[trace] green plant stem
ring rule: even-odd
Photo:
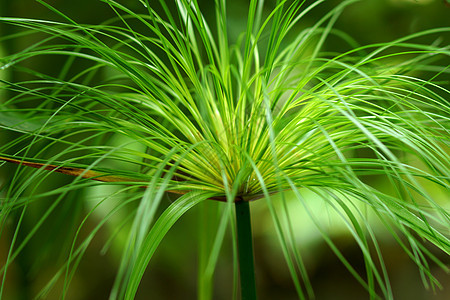
[[[242,300],[252,300],[256,299],[256,291],[254,267],[254,257],[252,241],[252,235],[249,202],[247,201],[237,201],[235,204],[237,229],[238,249],[239,262],[240,280]]]

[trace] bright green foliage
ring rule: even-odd
[[[112,214],[133,203],[140,203],[132,217],[127,245],[112,294],[112,299],[132,299],[152,255],[170,227],[189,209],[208,198],[228,201],[206,264],[214,267],[232,212],[230,202],[262,199],[271,213],[299,298],[312,297],[313,293],[292,233],[303,229],[291,227],[287,210],[282,217],[273,202],[295,201],[304,206],[302,190],[310,190],[342,215],[364,255],[367,274],[358,274],[341,254],[324,230],[323,238],[373,298],[391,298],[392,292],[366,209],[379,218],[424,273],[424,283],[436,284],[427,267],[423,237],[450,255],[449,212],[430,192],[430,186],[449,195],[450,158],[449,153],[449,90],[436,82],[450,70],[439,60],[450,55],[449,46],[414,44],[414,38],[449,34],[450,28],[433,29],[383,44],[360,46],[344,33],[332,28],[343,8],[356,1],[345,1],[311,27],[299,30],[303,16],[324,2],[315,0],[309,7],[301,1],[277,1],[271,12],[264,12],[261,1],[250,1],[246,31],[234,42],[229,38],[225,0],[215,0],[215,22],[207,23],[196,1],[178,0],[174,11],[160,1],[161,10],[156,12],[149,1],[141,1],[148,11],[146,15],[136,14],[117,2],[105,0],[117,14],[117,18],[101,25],[82,25],[56,11],[66,21],[62,22],[0,17],[0,21],[27,29],[23,34],[42,33],[44,37],[18,52],[1,58],[0,67],[3,71],[25,72],[30,79],[20,82],[0,81],[10,97],[0,102],[0,125],[2,130],[14,132],[13,137],[0,144],[0,156],[97,171],[132,178],[118,193],[125,193],[129,200],[114,207]],[[11,211],[26,212],[27,206],[45,196],[32,188],[49,174],[41,169],[26,177],[20,167],[3,191],[1,213],[3,227]],[[59,76],[52,76],[21,66],[23,62],[41,54],[67,57]],[[98,228],[80,245],[75,243],[62,274],[66,278],[65,293],[78,261]],[[343,53],[322,52],[323,47],[330,35],[341,39],[353,50]],[[92,184],[80,177],[55,192],[59,197],[56,204],[67,194]],[[157,210],[165,191],[183,195],[159,216]],[[364,180],[369,176],[380,176],[390,189],[382,190]],[[13,239],[3,274],[24,245],[14,245]],[[96,78],[101,71],[112,75],[106,81],[98,82]],[[418,78],[422,71],[433,72],[431,80]],[[72,70],[81,61],[87,68],[74,74]],[[45,214],[35,226],[36,231],[45,221]],[[21,226],[19,217],[15,234]]]

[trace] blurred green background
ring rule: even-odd
[[[79,224],[101,197],[114,191],[114,187],[104,186],[71,193],[56,210],[30,241],[9,269],[6,281],[5,299],[31,299],[52,277],[60,268],[66,257]],[[363,0],[345,10],[335,27],[347,32],[361,45],[389,41],[419,31],[437,27],[450,26],[450,8],[441,0]],[[206,209],[214,215],[218,213],[221,203],[210,203],[204,207],[195,208],[179,221],[166,237],[151,262],[139,289],[137,299],[196,299],[199,218],[201,209]],[[323,241],[306,214],[296,207],[292,209],[296,221],[297,239],[308,269],[317,299],[368,299],[367,293],[350,274]],[[252,203],[257,283],[259,299],[297,299],[296,294],[280,249],[269,214],[263,201]],[[88,248],[73,280],[66,299],[107,299],[118,267],[121,245],[125,238],[118,236],[105,252],[103,247],[109,240],[112,226],[117,226],[126,215],[125,211],[101,230]],[[424,289],[417,268],[393,239],[374,222],[396,299],[421,300],[432,299],[439,300],[450,299],[450,277],[434,265],[430,267],[444,287],[444,291],[431,292]],[[345,256],[360,273],[364,275],[364,260],[357,245],[346,231],[343,225],[322,202],[310,199],[312,206]],[[96,24],[115,16],[114,11],[106,4],[97,0],[47,0],[50,4],[80,23]],[[0,0],[0,15],[53,20],[62,20],[56,14],[34,0]],[[228,239],[224,245],[216,272],[214,299],[230,299],[232,295],[232,245]],[[245,28],[247,1],[228,1],[230,35],[235,37]],[[31,229],[52,202],[52,198],[48,197],[29,208],[18,238],[19,242],[26,238],[27,230]],[[110,209],[108,202],[124,201],[119,197],[107,201],[90,216],[81,231],[79,239],[85,238]],[[42,57],[28,62],[28,66],[49,74],[57,74],[62,62],[54,57]],[[303,19],[299,26],[310,26],[341,1],[327,1]],[[0,55],[17,52],[34,41],[18,38],[0,43]],[[3,265],[8,252],[13,232],[7,224],[0,240],[0,261]],[[38,189],[49,190],[71,181],[69,176],[54,174]],[[3,165],[0,169],[0,186],[5,185],[17,166]],[[123,4],[136,11],[146,12],[138,0],[121,0]],[[24,79],[20,75],[0,70],[0,77],[15,81]],[[0,35],[4,36],[18,32],[17,28],[0,24]],[[48,295],[48,299],[59,299],[63,281],[57,281],[55,290]],[[340,51],[340,44],[331,39],[326,44],[327,51]],[[213,13],[212,1],[203,1],[204,14],[208,17]],[[449,266],[450,260],[430,246],[430,250]],[[0,144],[13,137],[0,130]],[[11,216],[10,225],[14,224],[19,217],[18,213]],[[0,93],[0,102],[4,102],[9,95]],[[448,43],[450,37],[442,37],[441,43]],[[163,200],[163,206],[170,204],[171,198]],[[267,1],[267,9],[272,6],[274,1]],[[444,195],[437,196],[447,202]]]

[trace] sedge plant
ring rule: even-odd
[[[55,211],[73,195],[82,203],[82,191],[89,187],[101,185],[114,186],[110,194],[98,200],[75,227],[71,246],[60,269],[35,297],[44,297],[59,279],[64,281],[59,297],[64,298],[84,253],[100,229],[117,216],[122,216],[116,231],[127,233],[110,299],[133,299],[151,259],[171,227],[188,211],[211,201],[219,201],[220,213],[214,215],[216,227],[199,260],[198,299],[210,299],[213,294],[213,277],[222,245],[230,231],[235,251],[235,288],[240,290],[242,299],[256,299],[250,208],[254,201],[262,201],[272,220],[286,264],[299,299],[313,298],[314,294],[295,235],[303,230],[294,226],[289,207],[293,202],[309,215],[325,242],[367,292],[371,299],[394,298],[375,231],[372,227],[374,218],[393,237],[416,264],[427,287],[440,287],[429,268],[429,260],[448,270],[425,245],[431,244],[446,256],[450,254],[448,197],[450,168],[449,145],[449,91],[444,80],[449,73],[448,65],[441,63],[450,56],[450,47],[438,43],[422,44],[414,42],[424,36],[436,39],[449,34],[450,28],[438,28],[410,35],[390,42],[361,46],[345,33],[333,27],[344,8],[356,1],[343,1],[310,27],[302,26],[303,17],[325,1],[295,1],[277,0],[268,12],[263,1],[250,0],[246,26],[237,38],[230,36],[226,0],[215,0],[213,17],[202,13],[204,8],[195,0],[141,1],[146,14],[135,13],[118,1],[103,0],[117,16],[102,24],[86,25],[39,0],[62,21],[1,17],[0,22],[23,29],[17,33],[1,37],[2,41],[38,35],[25,48],[3,56],[0,61],[1,73],[22,74],[23,80],[15,81],[1,77],[0,124],[3,136],[0,144],[1,168],[13,168],[1,190],[1,231],[10,230],[9,250],[2,264],[2,282],[0,295],[6,293],[8,270],[20,253]],[[342,254],[309,206],[308,195],[324,203],[341,218],[360,249],[365,262],[365,273],[358,272]],[[64,58],[59,74],[46,74],[26,63],[42,56]],[[83,239],[79,234],[86,222],[103,203],[109,203],[109,212]],[[39,202],[50,197],[52,202],[25,232],[24,223]],[[72,180],[49,190],[41,188],[57,172],[74,176]],[[337,53],[323,51],[329,37],[340,39],[349,50]],[[168,194],[173,202],[161,213],[160,208]],[[367,178],[381,178],[384,189],[372,184]]]

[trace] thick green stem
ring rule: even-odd
[[[256,291],[254,267],[254,257],[252,241],[252,235],[249,202],[247,201],[237,201],[235,204],[236,214],[237,232],[238,244],[239,266],[240,273],[241,297],[242,300],[256,300]]]

